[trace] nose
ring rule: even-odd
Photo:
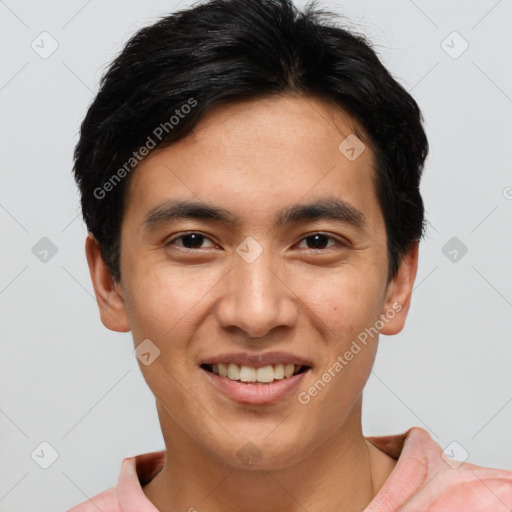
[[[260,338],[265,336],[278,327],[293,327],[298,320],[297,297],[290,288],[290,284],[272,268],[271,258],[264,256],[265,252],[255,261],[248,263],[241,258],[236,257],[231,270],[225,278],[223,292],[216,311],[218,321],[221,327],[232,331],[241,329],[247,337]]]

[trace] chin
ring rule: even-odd
[[[215,451],[217,455],[224,463],[237,469],[256,471],[264,471],[285,469],[299,462],[314,450],[315,443],[307,444],[302,436],[295,436],[284,431],[279,435],[267,435],[272,430],[261,429],[259,435],[244,435],[239,433],[236,439],[232,439],[229,446],[218,446]]]

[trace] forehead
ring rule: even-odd
[[[128,210],[136,209],[140,212],[177,195],[184,199],[202,200],[242,211],[249,212],[259,205],[270,212],[273,208],[334,194],[348,201],[357,208],[371,209],[376,207],[374,180],[374,154],[364,136],[364,132],[354,119],[332,102],[308,96],[284,96],[218,105],[211,109],[189,135],[168,147],[156,150],[140,164],[131,177],[127,193]]]

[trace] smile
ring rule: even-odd
[[[288,399],[296,395],[303,385],[304,380],[312,368],[311,362],[296,356],[280,353],[275,353],[257,356],[244,354],[234,354],[214,357],[201,363],[200,367],[207,381],[217,393],[235,402],[246,405],[259,406],[283,403]]]
[[[235,363],[218,363],[216,364],[208,364],[202,365],[203,369],[221,377],[225,377],[231,380],[246,383],[270,384],[276,381],[289,378],[305,371],[308,367],[301,365],[290,363],[285,364],[281,363],[257,367],[245,365],[239,365]]]

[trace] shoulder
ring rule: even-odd
[[[144,494],[142,486],[150,482],[163,466],[165,461],[165,450],[124,458],[122,463],[117,485],[70,509],[66,512],[122,512],[135,509],[139,512],[158,512]]]
[[[404,511],[422,510],[431,511],[443,509],[447,511],[464,510],[478,512],[482,511],[509,512],[512,508],[512,471],[501,469],[484,467],[457,459],[457,450],[449,448],[443,450],[431,437],[425,430],[416,427],[413,429],[415,438],[413,445],[423,463],[426,467],[425,480],[422,486],[411,501],[409,508],[405,507]]]
[[[65,512],[98,512],[99,509],[103,512],[121,512],[118,501],[116,488],[113,487],[76,506]]]
[[[381,507],[392,505],[398,507],[404,512],[453,512],[463,510],[469,512],[510,512],[512,508],[512,471],[483,467],[449,458],[436,441],[433,440],[428,432],[418,427],[413,427],[406,432],[395,436],[375,437],[367,439],[379,448],[398,460],[393,471],[367,510],[376,512],[389,509]]]
[[[448,511],[461,509],[478,512],[482,511],[507,512],[512,511],[512,471],[479,466],[471,463],[449,460],[445,467],[440,467],[431,477],[432,483],[425,487],[423,500],[430,507],[425,510],[437,510],[441,507]]]

